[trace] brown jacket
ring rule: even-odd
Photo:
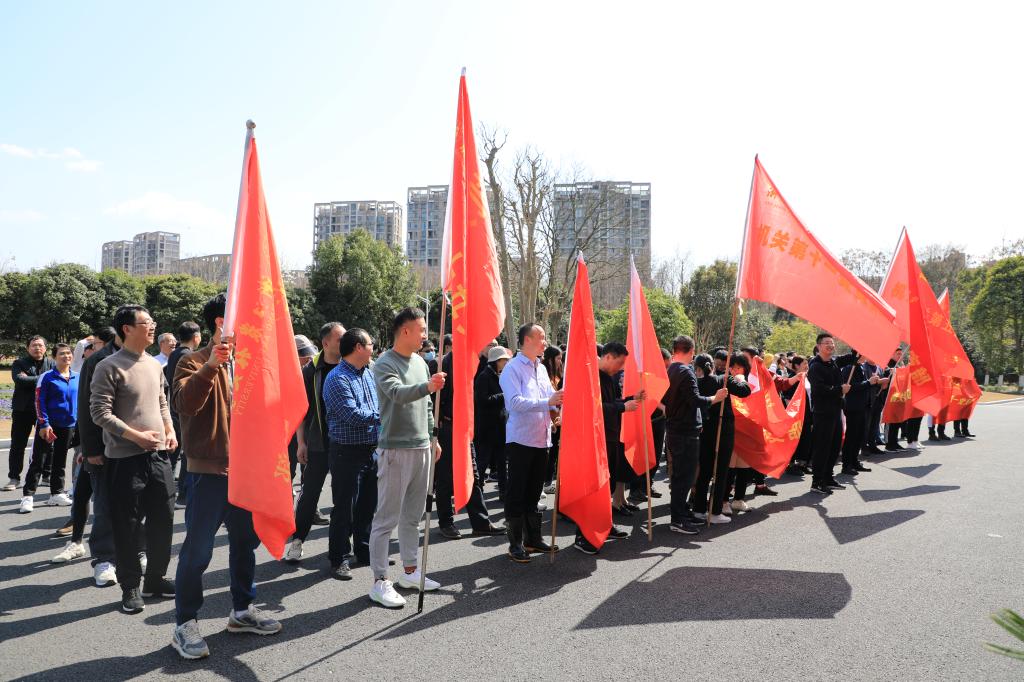
[[[226,364],[214,369],[205,364],[213,351],[211,345],[207,346],[181,358],[175,370],[172,392],[172,403],[180,418],[182,449],[186,456],[188,472],[227,475],[231,386],[229,369]]]

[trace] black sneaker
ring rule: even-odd
[[[832,493],[831,489],[825,485],[821,484],[813,484],[810,490],[811,492],[827,496]]]
[[[330,518],[321,513],[318,509],[314,515],[312,523],[313,525],[324,526],[330,524]]]
[[[834,478],[824,484],[829,488],[843,490],[847,489],[845,485],[838,483]]]
[[[627,500],[623,505],[623,507],[631,512],[636,512],[640,510],[639,504],[635,504]]]
[[[624,539],[630,537],[630,533],[628,532],[612,526],[608,536],[609,539]]]
[[[461,539],[462,535],[460,531],[453,525],[444,525],[439,527],[439,531],[444,538],[451,539]]]
[[[651,492],[651,497],[655,499],[659,499],[664,495],[660,492],[658,492],[652,485]]]
[[[145,598],[175,596],[175,586],[174,582],[166,578],[162,577],[157,579],[145,579],[141,595]]]
[[[138,587],[122,589],[122,602],[121,609],[126,613],[133,614],[143,612],[145,605]]]
[[[700,534],[700,528],[685,522],[672,522],[669,527],[671,531],[683,534],[692,535]]]
[[[777,496],[778,492],[772,489],[766,485],[762,485],[758,486],[755,486],[754,495],[773,496]]]
[[[904,448],[898,445],[886,445],[884,449],[888,452],[899,452],[904,450]]]
[[[629,510],[629,508],[625,506],[621,507],[617,507],[613,505],[612,508],[613,515],[617,516],[626,517],[633,517],[633,512]]]
[[[599,550],[583,537],[579,537],[573,544],[574,548],[588,555],[596,555]]]
[[[861,472],[871,472],[871,468],[866,467],[862,464],[858,463],[859,464],[855,467],[856,471]]]
[[[850,476],[854,477],[858,475],[859,471],[854,468],[845,468],[845,467],[841,470],[841,474]]]

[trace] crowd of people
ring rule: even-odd
[[[207,341],[196,321],[183,321],[176,333],[156,335],[156,324],[145,307],[127,304],[118,309],[111,324],[73,346],[57,343],[48,357],[46,339],[33,335],[11,369],[15,384],[7,492],[22,489],[21,513],[32,513],[39,484],[51,487],[44,504],[70,507],[70,519],[56,534],[70,538],[53,563],[68,563],[90,554],[96,586],[120,585],[123,612],[142,612],[148,599],[174,598],[176,619],[171,646],[189,660],[210,655],[196,619],[203,604],[203,579],[221,525],[228,531],[231,608],[228,632],[273,635],[283,625],[255,605],[256,536],[252,514],[228,501],[229,430],[234,371],[234,339],[223,336],[224,294],[207,301],[202,312]],[[308,403],[307,412],[290,445],[291,474],[302,482],[295,497],[295,531],[282,560],[300,563],[312,524],[329,525],[327,563],[331,577],[350,582],[357,567],[368,567],[369,599],[387,608],[400,608],[407,602],[399,590],[440,589],[419,567],[420,526],[428,500],[435,500],[440,537],[462,539],[453,503],[451,337],[439,338],[440,356],[428,336],[423,311],[406,307],[393,318],[390,340],[376,340],[365,330],[330,321],[319,330],[319,347],[303,335],[295,337]],[[650,418],[655,447],[649,474],[666,467],[671,531],[692,536],[749,510],[752,497],[777,495],[764,475],[751,468],[735,450],[735,418],[730,397],[744,398],[761,389],[752,368],[755,356],[766,365],[785,403],[803,383],[810,401],[788,475],[810,476],[812,493],[824,496],[845,488],[835,475],[854,477],[870,471],[864,459],[888,450],[919,449],[920,418],[880,428],[891,373],[903,358],[898,349],[883,367],[854,352],[837,356],[835,339],[822,333],[810,355],[715,348],[699,353],[691,336],[680,335],[662,352],[670,386]],[[465,510],[473,536],[507,536],[509,559],[524,565],[536,554],[559,551],[542,533],[544,514],[557,490],[565,349],[548,343],[544,328],[531,322],[518,329],[516,353],[494,341],[480,353],[474,388],[473,486]],[[628,523],[646,501],[666,495],[633,470],[619,436],[622,414],[642,408],[645,394],[622,396],[622,373],[629,351],[621,342],[610,342],[596,348],[611,488],[612,540],[630,536],[615,523]],[[167,577],[175,508],[184,509],[185,533],[173,581]],[[494,523],[483,490],[494,485],[505,523]],[[326,516],[317,507],[329,473],[333,506]],[[601,551],[577,531],[572,547],[591,556]],[[943,424],[929,425],[929,439],[947,439]],[[972,437],[965,420],[954,424],[955,437]],[[400,564],[391,559],[390,540],[397,531]],[[92,520],[87,551],[84,540],[91,500]],[[70,452],[74,485],[65,486]],[[35,431],[24,481],[25,451]]]

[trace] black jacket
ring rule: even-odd
[[[101,456],[105,454],[105,448],[102,429],[94,424],[91,418],[90,413],[91,382],[95,369],[99,362],[117,351],[116,345],[112,341],[84,361],[80,374],[78,396],[78,418],[77,425],[83,457]]]
[[[841,370],[844,382],[848,379],[851,387],[845,398],[843,411],[850,412],[867,410],[870,406],[872,387],[862,365],[855,363],[852,367],[852,377],[850,367]]]
[[[338,365],[325,362],[322,351],[315,356],[313,360],[302,368],[302,374],[307,399],[308,407],[303,423],[304,437],[307,449],[318,452],[326,452],[328,448],[328,441],[326,417],[326,411],[323,401],[323,388],[327,374]]]
[[[811,407],[813,413],[830,414],[837,414],[841,411],[843,404],[842,386],[846,381],[849,370],[845,368],[854,363],[856,358],[848,354],[843,356],[834,357],[826,363],[817,355],[810,360],[807,377],[810,383],[811,391]]]
[[[192,352],[192,349],[187,346],[179,346],[174,349],[170,355],[163,371],[167,382],[167,388],[168,406],[173,418],[177,413],[170,395],[171,389],[174,383],[174,372],[178,363],[183,356]]]
[[[726,400],[719,403],[701,408],[702,417],[708,425],[714,425],[719,418],[722,406],[725,405],[724,421],[727,423],[735,421],[731,400]],[[715,394],[723,385],[724,375],[713,375],[698,379],[698,390],[702,396],[713,398]],[[744,398],[752,394],[751,386],[738,376],[730,376],[727,385],[729,395]]]
[[[35,391],[39,377],[54,367],[54,362],[51,358],[45,357],[37,362],[31,356],[26,355],[14,361],[11,368],[12,377],[15,385],[12,403],[12,411],[35,411]]]
[[[707,409],[711,404],[712,398],[700,395],[695,375],[691,365],[680,363],[672,363],[668,369],[669,387],[662,401],[666,408],[666,430],[674,434],[687,435],[698,435],[702,426],[701,408]]]
[[[492,367],[488,366],[474,378],[474,440],[488,443],[501,444],[505,443],[505,430],[506,416],[503,393],[499,381],[499,376]]]
[[[604,420],[605,443],[620,444],[621,417],[625,410],[625,400],[621,395],[621,389],[617,378],[599,370],[598,371]]]

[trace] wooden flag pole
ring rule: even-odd
[[[426,507],[424,518],[424,532],[421,559],[419,569],[420,575],[417,614],[421,614],[423,610],[425,581],[429,550],[430,528],[434,495],[434,483],[436,463],[432,447],[431,446]],[[443,354],[444,346],[444,332],[446,321],[447,304],[443,288],[441,294],[441,303],[440,328],[438,340]],[[434,422],[436,431],[440,432],[440,417],[441,393],[439,389],[435,394],[434,409]],[[438,359],[438,371],[443,365],[443,355]],[[432,434],[431,445],[438,442],[437,437]]]
[[[712,513],[712,499],[715,489],[720,485],[724,485],[725,481],[719,481],[717,469],[726,402],[731,398],[727,395],[720,407],[720,413],[717,426],[713,460],[712,477],[712,483],[709,487],[708,492],[707,506],[705,512],[706,527],[709,527]],[[723,387],[728,388],[728,381],[730,377],[730,370],[729,363],[731,359],[737,315],[739,304],[738,298],[733,301],[731,323],[727,349],[726,367],[724,376]]]
[[[556,466],[555,487],[554,500],[551,521],[552,529],[551,533],[552,537],[550,545],[549,556],[549,563],[553,564],[556,556],[557,522],[559,514],[559,496],[561,488],[560,474],[563,458],[560,452]],[[560,389],[564,387],[564,370],[563,375],[560,385]],[[561,421],[559,418],[559,429],[561,426]],[[561,415],[561,407],[558,414]]]
[[[640,401],[640,410],[642,414],[641,424],[644,449],[644,456],[646,483],[647,505],[647,532],[649,543],[653,541],[653,519],[651,489],[651,476],[650,469],[647,433],[647,428],[649,419],[646,415],[645,405],[646,399],[646,386],[645,373],[641,371],[640,375],[641,389],[644,397]]]

